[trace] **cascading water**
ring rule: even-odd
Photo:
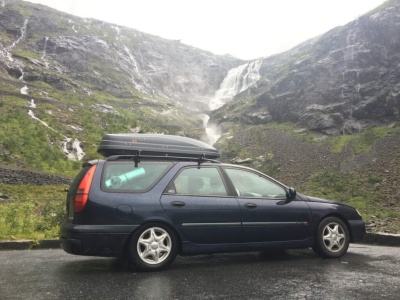
[[[212,99],[210,99],[209,108],[212,111],[218,109],[231,100],[238,94],[246,90],[257,82],[260,78],[259,71],[263,61],[260,59],[255,61],[242,65],[230,70]],[[208,122],[210,118],[208,115],[202,115],[204,127],[205,127],[207,136],[203,139],[212,146],[221,136],[221,130],[214,124]]]
[[[211,124],[208,123],[208,122],[210,118],[211,117],[205,114],[200,115],[203,119],[203,126],[205,127],[206,135],[203,139],[204,141],[210,145],[214,145],[221,135],[221,132],[217,125]]]
[[[21,36],[15,41],[13,43],[9,50],[11,50],[13,48],[25,37],[27,28],[28,20],[29,19],[25,19],[23,26],[21,28]]]
[[[55,130],[54,128],[50,127],[47,123],[35,116],[34,112],[30,109],[27,114],[32,118],[51,130],[64,137],[64,139],[62,143],[62,148],[63,152],[67,155],[68,159],[73,160],[82,160],[85,154],[82,149],[80,145],[80,141],[77,139],[72,140],[72,138],[68,138],[68,137]],[[37,106],[34,101],[34,99],[31,99],[29,106],[30,108],[35,109]],[[69,150],[68,144],[71,144],[72,151],[69,151]]]
[[[125,53],[117,53],[128,63],[122,67],[131,75],[131,79],[132,83],[136,89],[143,93],[148,94],[144,86],[135,81],[136,76],[138,78],[142,81],[145,86],[147,85],[146,81],[142,75],[139,69],[138,64],[135,58],[129,49],[126,45],[124,45],[124,49]],[[132,65],[134,70],[133,72],[132,70]],[[128,54],[127,58],[126,54]]]
[[[49,69],[49,64],[46,59],[46,56],[47,52],[46,52],[48,40],[49,40],[49,37],[45,37],[45,41],[44,43],[43,50],[41,58],[44,62],[46,68]]]
[[[24,95],[28,95],[29,93],[29,89],[26,85],[20,89],[20,93]]]
[[[15,68],[19,70],[21,74],[19,78],[18,79],[24,83],[25,83],[24,78],[24,76],[23,63],[13,58],[12,53],[13,48],[23,39],[25,38],[27,29],[28,19],[26,19],[23,25],[20,30],[21,34],[10,46],[6,47],[1,44],[0,45],[0,56],[4,57],[5,58],[5,62],[8,68]],[[25,85],[25,86],[21,88],[20,92],[23,94],[27,95],[28,93],[28,87]]]

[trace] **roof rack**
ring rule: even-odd
[[[159,156],[171,156],[176,158],[185,157],[189,157],[197,159],[204,154],[204,158],[213,159],[218,159],[220,155],[217,149],[201,141],[185,137],[172,135],[152,134],[105,134],[102,139],[98,149],[99,153],[106,157],[118,155],[135,155],[139,152],[140,156],[144,155]]]
[[[162,156],[158,155],[141,155],[139,151],[137,154],[133,155],[116,155],[110,156],[105,160],[107,161],[128,160],[132,160],[135,162],[135,166],[136,168],[141,159],[148,160],[153,159],[160,160],[164,160],[185,161],[190,161],[197,162],[199,167],[202,163],[206,162],[217,163],[221,163],[218,161],[213,159],[205,158],[205,155],[203,154],[196,158],[196,157],[173,156],[167,155]]]

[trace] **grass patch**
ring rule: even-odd
[[[68,185],[47,185],[43,186],[31,185],[14,185],[0,184],[0,192],[5,195],[12,200],[42,200],[65,199],[66,195],[65,189],[68,188]]]
[[[354,154],[358,155],[367,151],[373,146],[375,142],[391,134],[397,133],[400,131],[398,127],[390,128],[386,126],[382,126],[380,127],[372,127],[368,128],[365,132],[359,134],[351,135],[344,135],[332,137],[328,140],[332,145],[332,153],[339,153],[343,151],[346,147],[352,143],[352,149]]]
[[[44,186],[22,185],[8,185],[0,184],[0,190],[2,194],[7,195],[8,199],[0,202],[0,240],[19,239],[31,239],[36,240],[50,238],[57,238],[60,224],[65,218],[65,189],[67,185]]]
[[[60,224],[65,218],[65,201],[60,199],[58,200],[30,200],[26,201],[8,200],[4,203],[0,204],[0,240],[17,239],[31,239],[36,240],[50,238],[57,238]]]
[[[368,151],[375,142],[380,139],[390,134],[393,130],[387,127],[372,127],[368,129],[363,133],[362,134],[361,133],[355,141],[354,148],[354,153],[357,155],[362,153]]]
[[[339,153],[343,151],[351,141],[352,141],[357,137],[353,135],[343,135],[341,136],[337,136],[330,138],[330,142],[332,145],[332,153]]]
[[[261,167],[258,169],[263,173],[268,175],[274,177],[276,176],[279,170],[280,166],[280,164],[279,164],[273,160],[273,156],[271,154],[267,154],[265,157],[264,162],[263,160]]]
[[[382,219],[389,218],[393,219],[393,224],[398,224],[400,220],[400,213],[380,204],[381,193],[375,191],[374,186],[376,183],[381,182],[380,178],[373,174],[364,176],[356,173],[342,173],[335,171],[328,171],[316,174],[307,182],[298,188],[305,194],[341,202],[352,206],[358,209],[365,220],[371,220],[377,217]]]

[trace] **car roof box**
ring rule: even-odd
[[[117,155],[130,155],[153,156],[169,156],[174,157],[197,158],[201,157],[209,159],[216,159],[220,157],[219,151],[207,144],[198,140],[181,136],[157,134],[106,134],[103,137],[98,150],[99,153],[106,157]]]

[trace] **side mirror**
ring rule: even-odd
[[[288,200],[294,200],[296,197],[297,192],[296,191],[293,187],[289,187],[287,191],[286,192],[286,196]]]

